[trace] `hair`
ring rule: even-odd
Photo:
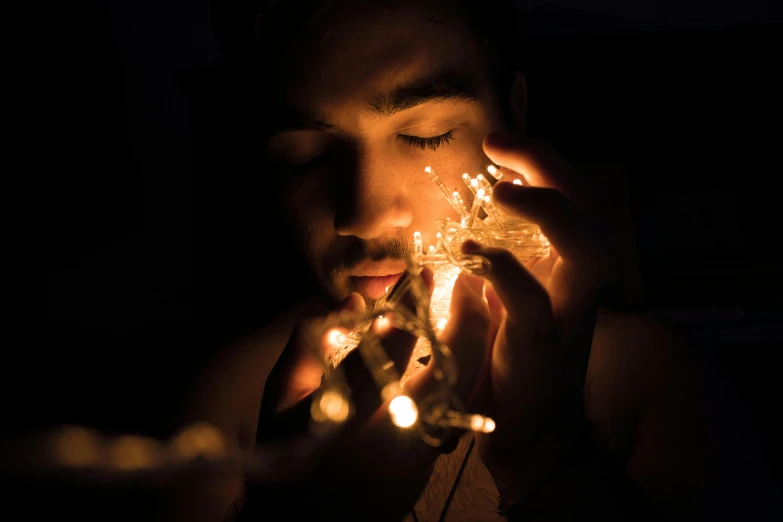
[[[285,55],[279,51],[282,42],[298,40],[306,37],[307,29],[327,10],[349,4],[358,0],[210,0],[210,23],[224,65],[228,65],[242,77],[264,75],[280,70]],[[520,51],[523,46],[514,44],[519,35],[519,16],[513,0],[420,0],[421,5],[428,2],[454,10],[472,33],[480,47],[485,58],[490,78],[497,90],[500,103],[506,105],[515,72],[523,69],[523,60]],[[507,113],[508,107],[502,106],[503,112]],[[375,0],[381,4],[385,0]]]

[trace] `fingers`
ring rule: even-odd
[[[484,286],[484,293],[487,303],[490,316],[489,346],[493,345],[498,330],[502,322],[506,315],[506,311],[501,301],[491,283],[487,281]]]
[[[352,293],[327,317],[304,320],[296,325],[287,343],[265,383],[261,412],[263,416],[270,416],[286,410],[299,402],[320,386],[323,373],[323,360],[326,351],[332,344],[319,337],[324,325],[334,321],[341,314],[363,314],[365,306],[363,298],[358,293]]]
[[[558,252],[565,260],[582,264],[589,263],[604,262],[604,250],[598,239],[596,232],[587,216],[560,191],[549,188],[519,186],[506,182],[498,182],[493,191],[494,201],[502,210],[525,218],[537,224]]]
[[[463,253],[471,255],[479,255],[488,259],[492,268],[486,276],[492,284],[494,291],[507,312],[507,321],[517,323],[523,321],[532,323],[541,329],[550,327],[552,323],[551,306],[549,295],[544,287],[525,269],[517,258],[509,251],[501,248],[485,247],[469,239],[462,246]]]
[[[501,132],[494,132],[485,138],[483,144],[484,151],[488,158],[504,170],[510,169],[521,175],[528,185],[556,189],[562,192],[583,207],[590,205],[592,199],[589,195],[584,178],[577,173],[572,165],[547,143],[539,140],[523,139]]]
[[[448,346],[456,359],[458,369],[456,391],[463,402],[467,401],[476,387],[480,375],[488,361],[491,320],[490,311],[483,295],[484,278],[461,272],[455,283],[452,295],[449,322],[439,338]]]
[[[340,304],[337,309],[338,312],[343,311],[350,313],[362,314],[365,312],[366,306],[364,299],[358,292],[351,292]]]
[[[318,388],[323,372],[323,366],[319,357],[313,349],[313,336],[311,330],[313,326],[310,321],[305,321],[296,326],[287,344],[269,375],[264,386],[261,414],[262,417],[270,417],[291,407]]]

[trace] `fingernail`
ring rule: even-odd
[[[493,188],[493,198],[497,201],[503,201],[508,202],[513,200],[526,190],[527,187],[509,182],[505,181],[499,181]]]
[[[483,248],[483,245],[473,240],[469,239],[462,244],[461,249],[463,253],[468,255],[475,254]]]
[[[355,292],[351,292],[340,304],[339,309],[352,312],[358,312],[364,310],[365,304],[363,297],[359,294]]]

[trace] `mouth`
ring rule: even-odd
[[[397,282],[402,273],[392,275],[372,277],[373,276],[365,276],[353,277],[354,282],[354,286],[357,292],[366,298],[375,300],[385,295],[387,288]]]
[[[399,264],[395,265],[369,265],[359,268],[351,275],[349,279],[354,290],[367,299],[376,300],[385,295],[387,288],[395,284],[401,276],[404,270],[404,264]]]

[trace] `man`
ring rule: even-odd
[[[420,231],[426,244],[434,242],[435,220],[454,213],[423,171],[430,165],[451,190],[463,190],[461,173],[481,171],[491,160],[510,178],[524,179],[530,187],[501,183],[495,186],[496,202],[506,211],[537,222],[553,244],[552,255],[523,266],[503,251],[469,243],[464,252],[483,255],[492,262],[486,291],[481,277],[463,275],[455,286],[451,320],[442,337],[458,357],[460,373],[457,389],[473,410],[486,412],[498,422],[494,434],[465,434],[454,451],[443,454],[393,429],[381,404],[361,399],[349,427],[293,479],[274,484],[246,482],[241,472],[193,478],[176,510],[186,520],[222,520],[228,516],[251,517],[287,510],[285,518],[331,517],[362,520],[418,520],[571,519],[585,516],[624,520],[697,517],[715,509],[715,492],[726,486],[707,466],[721,457],[713,447],[705,376],[695,364],[682,337],[663,324],[597,307],[613,265],[590,221],[591,207],[578,174],[555,150],[525,134],[525,78],[512,72],[490,43],[495,33],[512,34],[499,22],[511,18],[490,1],[479,6],[457,1],[345,2],[275,2],[242,10],[223,36],[251,32],[254,37],[225,47],[226,56],[262,102],[260,107],[245,106],[257,121],[256,168],[270,193],[257,193],[259,207],[275,198],[274,214],[258,224],[261,238],[273,222],[291,240],[280,253],[298,252],[308,271],[294,277],[314,279],[322,292],[290,299],[299,302],[262,329],[224,347],[199,381],[186,420],[211,422],[223,430],[237,448],[249,449],[283,431],[294,436],[289,420],[321,382],[321,369],[311,342],[312,318],[345,311],[362,312],[403,272],[413,232]],[[346,375],[356,398],[373,391],[361,366],[346,359]],[[402,331],[384,334],[390,352],[401,365],[414,340]],[[431,377],[426,370],[411,381],[410,394],[425,393]]]

